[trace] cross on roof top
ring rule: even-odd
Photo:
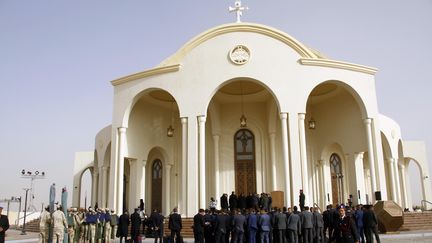
[[[236,0],[235,3],[235,7],[231,7],[230,5],[229,10],[230,14],[232,12],[236,12],[237,17],[237,21],[235,22],[240,23],[241,21],[242,13],[244,10],[248,10],[250,8],[246,7],[243,7],[241,1],[242,0]]]

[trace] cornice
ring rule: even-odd
[[[111,81],[111,85],[115,86],[126,83],[127,82],[139,79],[157,75],[166,73],[175,72],[179,71],[179,70],[181,66],[180,64],[175,64],[173,65],[172,65],[160,67],[155,68],[141,72],[130,75]]]
[[[315,66],[328,67],[342,69],[353,71],[360,72],[372,75],[375,75],[378,70],[378,69],[366,66],[351,63],[333,60],[327,59],[302,58],[298,60],[298,62],[303,65]]]
[[[171,65],[174,63],[180,63],[182,58],[189,52],[194,48],[204,42],[210,39],[223,34],[234,32],[249,32],[262,34],[278,40],[286,44],[295,50],[301,57],[306,58],[320,58],[314,51],[307,47],[297,40],[291,36],[286,33],[276,29],[263,25],[248,23],[236,23],[234,24],[229,24],[218,26],[200,34],[188,42],[182,47],[173,55],[168,58],[162,62],[159,66]]]

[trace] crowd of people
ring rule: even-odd
[[[348,205],[327,206],[326,210],[322,213],[319,207],[311,207],[305,206],[305,196],[301,190],[299,196],[300,211],[297,206],[292,207],[272,207],[272,199],[269,194],[263,193],[259,196],[255,194],[237,196],[234,191],[229,197],[225,193],[220,199],[220,211],[214,207],[216,200],[211,197],[208,210],[200,209],[194,220],[194,234],[195,242],[202,243],[254,243],[258,242],[263,243],[315,243],[334,242],[338,243],[365,242],[374,242],[374,236],[378,243],[380,242],[377,226],[378,221],[371,205],[358,205],[355,209]]]
[[[211,198],[207,209],[200,209],[193,219],[193,227],[195,243],[312,243],[337,242],[335,243],[374,242],[374,238],[380,243],[377,227],[378,221],[371,205],[357,205],[356,209],[348,205],[327,206],[326,210],[322,212],[319,207],[309,207],[304,204],[305,200],[304,194],[300,190],[299,199],[299,207],[273,207],[271,195],[266,193],[260,195],[252,194],[245,196],[241,194],[237,196],[234,191],[230,196],[224,193],[220,199],[220,204],[213,198]],[[181,232],[183,227],[181,216],[177,208],[173,209],[168,218],[168,228],[171,232],[164,232],[164,225],[165,217],[155,208],[148,217],[144,212],[143,200],[130,216],[126,210],[119,217],[113,210],[94,207],[86,209],[69,208],[65,216],[60,205],[55,212],[50,214],[48,208],[42,213],[40,221],[40,242],[48,242],[48,230],[51,223],[53,227],[53,240],[61,243],[65,230],[70,242],[110,242],[118,238],[123,242],[129,239],[134,242],[141,242],[142,237],[153,237],[155,243],[164,243],[168,241],[172,243],[183,243]]]

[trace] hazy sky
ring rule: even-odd
[[[191,38],[211,27],[235,21],[235,14],[228,14],[228,6],[234,4],[234,0],[130,1],[101,0],[97,1],[48,1],[0,0],[0,173],[0,199],[24,194],[23,188],[29,186],[29,181],[20,178],[20,170],[25,169],[45,171],[48,178],[36,182],[37,203],[48,201],[49,185],[54,182],[60,187],[65,186],[71,191],[74,153],[78,151],[92,151],[94,147],[94,137],[100,129],[111,123],[113,90],[109,81],[120,77],[151,68],[172,54]],[[379,68],[376,81],[379,111],[400,123],[404,140],[424,140],[427,145],[430,168],[432,159],[432,134],[430,126],[432,116],[430,112],[432,83],[432,0],[400,1],[332,1],[243,0],[243,4],[251,9],[244,14],[243,21],[268,25],[286,32],[303,43],[320,51],[332,59],[356,63]]]

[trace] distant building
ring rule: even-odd
[[[233,191],[240,193],[283,191],[284,205],[298,205],[298,193],[302,188],[306,196],[306,205],[318,204],[321,208],[328,204],[346,203],[351,196],[353,203],[374,203],[380,196],[382,200],[393,200],[403,207],[411,207],[407,163],[414,160],[421,170],[422,197],[432,202],[432,195],[424,143],[403,141],[398,123],[379,113],[375,88],[375,68],[333,60],[304,45],[284,32],[262,25],[246,23],[236,23],[215,27],[199,35],[187,43],[173,55],[153,69],[134,74],[112,81],[114,92],[112,125],[101,130],[95,138],[95,151],[77,153],[75,162],[73,203],[76,207],[80,201],[81,176],[88,168],[92,175],[92,204],[98,203],[99,207],[109,207],[118,210],[135,208],[144,199],[146,211],[156,208],[166,214],[176,205],[185,216],[193,216],[199,208],[207,207],[209,198]]]

